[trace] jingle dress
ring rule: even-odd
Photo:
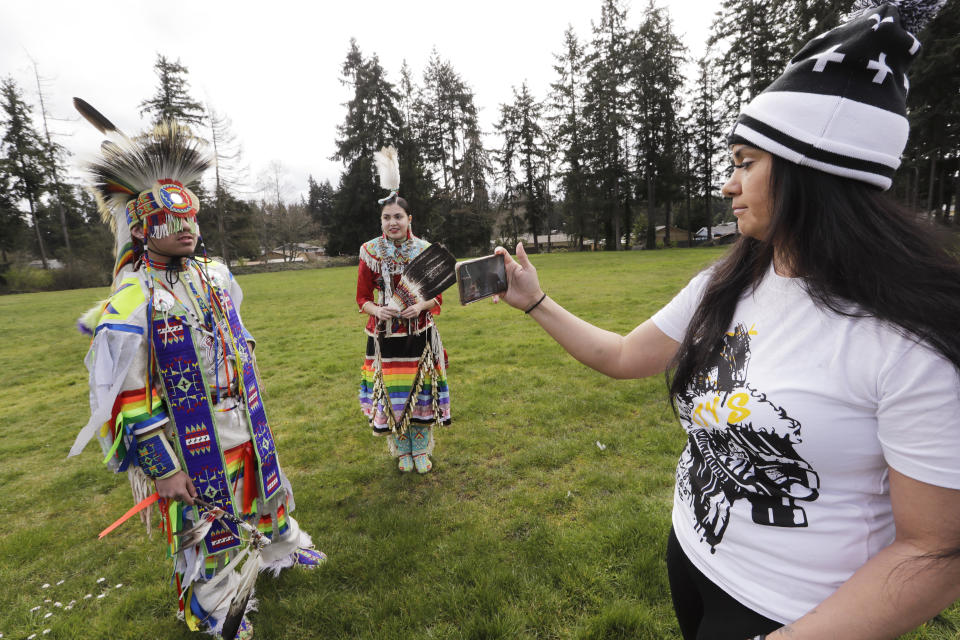
[[[414,319],[395,318],[385,323],[370,315],[365,328],[367,338],[365,359],[362,367],[359,397],[361,408],[375,435],[395,434],[400,439],[400,451],[393,437],[388,439],[391,452],[394,456],[403,454],[403,438],[408,435],[413,441],[413,454],[430,453],[434,443],[431,425],[450,424],[450,403],[446,372],[447,357],[434,322],[434,316],[439,314],[443,296],[437,295],[434,309],[422,312]],[[365,302],[386,305],[407,264],[431,244],[410,234],[404,242],[397,244],[383,236],[368,241],[360,248],[356,301],[361,311]]]

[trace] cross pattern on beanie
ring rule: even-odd
[[[845,23],[815,37],[797,52],[781,75],[744,107],[728,140],[732,144],[749,144],[795,163],[871,184],[882,189],[889,189],[909,132],[909,124],[906,117],[907,69],[920,50],[920,43],[911,31],[923,27],[923,13],[928,18],[936,13],[943,0],[906,0],[878,3],[857,13]]]
[[[842,62],[846,55],[841,53],[836,53],[836,52],[842,44],[837,44],[829,49],[817,55],[813,56],[817,61],[813,68],[813,72],[822,72],[829,62]]]
[[[869,60],[867,66],[869,70],[878,70],[871,81],[875,83],[882,83],[888,74],[892,73],[892,70],[885,64],[886,57],[886,53],[880,53],[878,60]]]
[[[905,32],[913,39],[913,43],[909,51],[910,55],[914,55],[919,49],[921,45],[920,41],[910,32]]]
[[[882,23],[894,23],[894,20],[891,15],[886,17],[881,20],[879,14],[873,14],[868,17],[877,21],[871,28],[874,32],[879,28]]]

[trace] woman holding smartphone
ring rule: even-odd
[[[413,235],[411,228],[411,217],[406,200],[398,196],[393,185],[390,195],[382,201],[381,218],[382,235],[367,242],[360,249],[356,299],[360,312],[369,316],[365,329],[367,340],[359,394],[361,408],[375,435],[387,435],[389,452],[397,458],[400,472],[428,473],[432,467],[430,456],[434,446],[433,426],[450,423],[450,404],[446,373],[446,356],[433,318],[441,312],[442,296],[419,302],[400,310],[389,304],[400,278],[409,262],[431,244]]]
[[[524,310],[579,361],[614,378],[638,378],[670,372],[670,394],[687,441],[677,466],[671,528],[666,545],[667,570],[678,624],[685,640],[844,638],[848,640],[894,638],[927,621],[960,597],[960,354],[960,262],[933,235],[929,223],[910,214],[886,196],[907,138],[906,70],[921,45],[914,36],[937,4],[920,1],[868,6],[849,21],[809,42],[791,61],[781,77],[744,107],[729,138],[733,169],[722,193],[731,200],[741,238],[719,262],[695,277],[667,306],[623,337],[579,319],[544,294],[522,245],[507,263],[507,304]]]

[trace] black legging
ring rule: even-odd
[[[684,640],[747,640],[757,635],[770,633],[784,625],[767,618],[748,608],[733,598],[711,581],[689,561],[671,528],[668,541],[666,558],[673,605]]]

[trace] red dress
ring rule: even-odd
[[[368,337],[359,393],[361,408],[375,434],[404,433],[410,423],[423,425],[450,424],[450,404],[446,373],[447,357],[433,319],[441,312],[442,296],[437,296],[435,308],[420,313],[416,319],[397,318],[386,322],[369,317],[364,330]],[[407,263],[430,244],[413,236],[400,246],[381,236],[364,244],[360,249],[356,301],[361,311],[366,301],[381,305],[388,294],[385,278],[389,278],[389,292],[395,288]]]

